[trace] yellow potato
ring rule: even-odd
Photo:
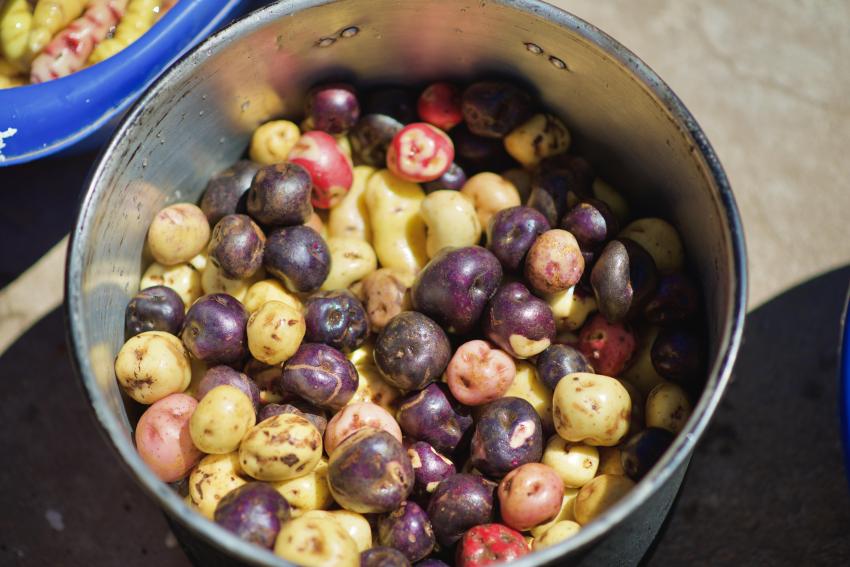
[[[507,397],[519,397],[530,403],[540,417],[545,430],[551,431],[553,426],[552,403],[553,395],[539,377],[534,365],[524,360],[515,360],[516,372],[514,379],[508,389],[502,396]]]
[[[363,165],[353,167],[353,182],[348,192],[338,204],[330,209],[327,227],[328,237],[349,238],[355,238],[372,243],[372,231],[369,213],[366,202],[365,194],[368,181],[375,172],[375,168]]]
[[[369,402],[380,406],[386,410],[392,415],[396,415],[402,395],[401,391],[388,383],[383,379],[374,361],[373,354],[374,346],[372,342],[368,342],[351,352],[348,357],[354,366],[358,374],[358,388],[348,404],[363,402]]]
[[[628,238],[636,242],[650,254],[655,262],[656,266],[661,274],[670,274],[682,270],[684,266],[684,248],[680,237],[676,228],[666,221],[659,218],[642,218],[631,223],[622,230],[619,236]]]
[[[329,513],[332,517],[349,535],[356,543],[359,551],[362,552],[372,547],[372,531],[368,520],[360,514],[346,510],[336,510]]]
[[[264,269],[260,268],[255,274],[248,278],[242,279],[233,279],[226,276],[222,272],[213,262],[207,262],[202,272],[201,281],[204,294],[225,293],[232,296],[241,302],[246,298],[248,291],[252,285],[263,279],[266,275]]]
[[[606,182],[596,177],[592,185],[592,190],[594,197],[605,203],[611,210],[614,215],[620,223],[625,223],[629,216],[629,205],[625,198],[624,198]]]
[[[675,434],[682,430],[692,412],[692,406],[685,391],[679,386],[670,382],[664,382],[656,386],[649,394],[646,401],[646,426],[665,429]]]
[[[239,450],[240,465],[247,474],[259,480],[280,481],[307,475],[317,467],[322,455],[322,438],[317,428],[306,419],[294,414],[281,414],[267,419],[254,426],[242,440]]]
[[[407,274],[416,274],[427,262],[425,225],[420,213],[420,206],[425,197],[424,192],[418,184],[404,181],[396,177],[388,170],[384,169],[377,172],[368,180],[366,191],[366,201],[373,233],[373,246],[381,267],[391,268]]]
[[[570,146],[571,138],[570,133],[560,118],[552,114],[544,114],[540,113],[533,116],[524,123],[512,130],[504,139],[504,145],[507,153],[527,168],[533,168],[544,158],[566,152]]]
[[[489,172],[483,172],[470,177],[461,189],[461,193],[469,198],[473,203],[481,226],[486,229],[492,216],[497,212],[504,209],[521,205],[520,196],[515,186],[508,180],[497,174]]]
[[[293,517],[298,517],[310,511],[325,510],[332,505],[333,499],[327,482],[328,468],[327,458],[322,458],[311,472],[305,475],[295,478],[271,483],[274,488],[285,498],[290,505]]]
[[[599,447],[599,465],[597,470],[597,474],[602,475],[626,475],[622,466],[621,455],[621,449],[616,446],[614,447]]]
[[[212,520],[219,501],[230,491],[248,483],[240,467],[237,453],[233,452],[228,454],[216,455],[209,455],[203,458],[191,472],[188,483],[190,501],[204,517]]]
[[[292,563],[306,567],[359,567],[360,563],[358,545],[337,521],[327,521],[327,517],[322,515],[318,517],[300,517],[284,523],[276,539],[274,553]]]
[[[531,529],[531,535],[535,538],[540,538],[549,528],[558,523],[563,521],[574,520],[574,502],[579,490],[578,488],[565,488],[561,507],[558,513],[553,519],[546,523],[538,525]]]
[[[151,253],[156,261],[167,266],[171,266],[189,261],[205,249],[210,238],[211,231],[206,217],[198,206],[188,203],[178,203],[164,208],[157,213],[148,229],[147,242]]]
[[[332,237],[327,239],[327,243],[331,257],[331,263],[330,272],[321,287],[324,291],[345,289],[355,282],[359,281],[377,269],[377,257],[371,245],[367,241],[351,238],[344,238]]]
[[[274,120],[266,123],[258,127],[253,133],[250,145],[249,154],[251,160],[264,165],[271,165],[285,161],[300,137],[301,132],[295,123],[285,120]]]
[[[564,520],[553,525],[540,536],[536,538],[532,545],[532,550],[536,551],[556,544],[564,540],[577,534],[581,527],[576,521]]]
[[[220,385],[209,391],[200,401],[189,422],[190,435],[195,446],[202,451],[209,454],[224,454],[233,452],[238,448],[243,437],[256,424],[256,413],[252,402],[242,390],[230,385]]]
[[[482,232],[482,228],[472,202],[469,198],[454,190],[438,190],[426,196],[421,205],[420,213],[427,227],[426,250],[429,258],[433,258],[439,250],[447,246],[458,247],[472,246],[478,244]]]
[[[189,264],[183,263],[168,267],[154,261],[145,271],[140,282],[140,290],[160,285],[168,287],[175,291],[182,299],[187,310],[195,301],[203,295],[203,291],[201,274]]]
[[[575,501],[574,508],[575,519],[580,525],[585,525],[609,509],[629,491],[633,488],[635,483],[629,477],[617,475],[600,475],[581,488]]]
[[[573,443],[580,442],[595,446],[612,446],[617,444],[628,431],[631,414],[631,400],[628,392],[617,379],[598,374],[586,373],[571,373],[559,381],[554,392],[553,403],[553,414],[556,432],[565,440]]]
[[[180,339],[168,333],[159,331],[148,331],[132,337],[122,346],[115,360],[115,371],[119,384],[132,399],[143,404],[151,404],[171,394],[185,391],[191,382],[192,374],[189,355]]]
[[[306,326],[303,314],[289,304],[279,301],[268,301],[258,310],[252,313],[247,323],[247,336],[249,349],[254,358],[268,365],[279,365],[293,356],[300,346],[306,332]]]
[[[640,393],[645,396],[657,385],[665,381],[656,370],[651,359],[651,348],[660,330],[660,327],[648,327],[639,333],[639,339],[637,348],[628,367],[622,372],[620,376],[628,381],[637,388]]]
[[[14,67],[16,71],[26,71],[26,61],[29,55],[28,48],[28,36],[32,25],[33,13],[28,0],[6,0],[5,4],[0,1],[0,51]],[[13,73],[2,73],[11,77]]]
[[[580,443],[569,443],[556,434],[548,440],[541,463],[551,466],[558,474],[566,487],[579,488],[594,478],[599,464],[599,452],[596,447]]]
[[[265,279],[255,283],[248,288],[243,303],[249,313],[253,313],[258,310],[266,303],[270,301],[278,301],[286,304],[299,312],[303,311],[303,305],[300,299],[293,293],[289,291],[277,279]]]
[[[577,287],[573,286],[564,291],[545,296],[545,300],[552,310],[555,320],[557,331],[577,331],[585,322],[590,314],[597,310],[597,302],[593,295],[581,292],[575,292]]]

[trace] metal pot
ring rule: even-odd
[[[170,487],[156,479],[137,455],[131,437],[131,422],[138,409],[124,403],[111,364],[122,343],[123,307],[138,287],[146,229],[156,211],[174,201],[196,201],[210,176],[241,156],[254,127],[273,116],[299,113],[305,89],[322,79],[417,83],[448,76],[467,81],[476,76],[512,75],[538,91],[541,100],[568,122],[580,153],[606,169],[600,172],[641,208],[668,217],[680,227],[694,270],[703,285],[708,324],[710,372],[705,390],[682,434],[649,475],[617,505],[566,542],[515,562],[515,566],[544,564],[623,565],[636,564],[649,546],[671,506],[694,449],[726,387],[741,338],[746,298],[745,248],[738,212],[726,177],[702,131],[677,97],[644,63],[610,37],[580,19],[540,1],[479,0],[291,0],[261,9],[209,39],[161,78],[133,108],[95,166],[71,239],[66,285],[69,335],[80,378],[104,433],[134,477],[172,520],[178,535],[195,559],[206,565],[279,565],[284,563],[193,513]]]

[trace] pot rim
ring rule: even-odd
[[[703,159],[717,192],[728,240],[726,253],[731,255],[732,287],[726,309],[729,314],[720,334],[720,346],[701,397],[684,429],[661,459],[641,482],[614,506],[569,539],[513,562],[519,566],[550,563],[567,554],[589,546],[630,515],[663,485],[679,467],[685,466],[727,387],[741,342],[746,310],[747,286],[746,252],[743,229],[728,179],[712,147],[694,118],[665,82],[632,52],[601,30],[568,12],[539,0],[490,0],[507,7],[550,22],[592,43],[631,74],[657,102],[694,145],[696,152]],[[86,190],[70,238],[66,263],[65,300],[66,331],[76,372],[104,435],[130,471],[138,485],[171,517],[221,551],[249,565],[288,565],[285,560],[240,538],[193,511],[169,485],[159,480],[142,461],[119,419],[111,413],[99,389],[88,360],[89,344],[81,329],[82,309],[82,269],[89,223],[96,201],[109,188],[101,183],[109,157],[145,107],[160,95],[172,81],[190,72],[199,63],[223,49],[231,42],[272,20],[279,20],[310,8],[345,0],[292,0],[266,6],[231,24],[201,43],[162,74],[135,103],[100,154],[86,182]]]

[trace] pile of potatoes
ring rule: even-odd
[[[510,560],[563,541],[608,510],[651,470],[686,424],[705,375],[699,290],[685,272],[685,251],[675,226],[657,217],[631,219],[627,201],[595,175],[588,161],[569,153],[570,133],[557,116],[534,111],[530,95],[508,83],[480,82],[462,89],[447,83],[432,83],[417,96],[397,87],[360,94],[348,85],[321,85],[308,94],[303,123],[275,119],[255,129],[246,158],[211,178],[198,205],[178,202],[161,209],[150,224],[145,251],[149,264],[125,313],[126,341],[114,362],[118,382],[129,398],[147,407],[134,429],[138,453],[159,478],[174,485],[196,511],[245,539],[301,565],[454,565],[473,567]]]

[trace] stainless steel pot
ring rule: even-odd
[[[66,284],[69,335],[80,377],[104,433],[134,477],[173,521],[181,540],[202,564],[282,565],[272,554],[247,544],[192,512],[171,488],[157,480],[138,457],[131,439],[132,406],[126,406],[113,375],[112,361],[122,343],[123,310],[128,299],[137,289],[146,227],[157,210],[174,201],[196,201],[209,177],[240,156],[254,127],[270,117],[299,112],[305,88],[322,79],[344,79],[362,82],[415,82],[447,77],[463,80],[494,74],[519,77],[537,91],[544,103],[567,120],[582,152],[641,209],[662,213],[680,226],[693,267],[703,283],[709,323],[710,373],[705,391],[683,433],[655,468],[627,497],[573,538],[514,564],[627,565],[636,563],[654,538],[674,499],[694,449],[726,387],[741,338],[746,298],[745,248],[737,209],[725,174],[702,131],[680,101],[646,65],[617,42],[583,20],[535,0],[292,0],[265,7],[208,40],[160,79],[129,114],[95,167],[71,238]]]

